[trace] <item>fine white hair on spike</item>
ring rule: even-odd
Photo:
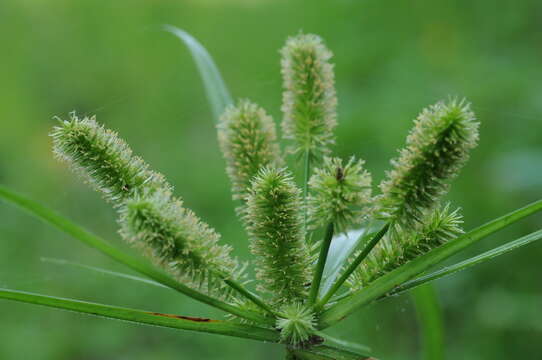
[[[284,115],[282,123],[283,136],[294,141],[293,152],[298,154],[307,153],[315,160],[320,160],[322,155],[329,153],[329,146],[334,143],[334,136],[333,131],[337,124],[337,117],[336,110],[337,102],[334,78],[333,66],[329,61],[332,55],[319,36],[311,34],[301,34],[289,38],[281,51],[281,70],[284,88],[282,110]]]
[[[447,102],[440,102],[423,110],[414,122],[414,126],[407,138],[406,147],[400,150],[399,157],[391,161],[393,169],[387,173],[387,178],[379,185],[383,195],[380,197],[379,216],[402,226],[412,227],[422,219],[425,209],[431,209],[448,190],[449,180],[455,177],[468,159],[470,150],[476,146],[478,138],[478,128],[479,124],[466,101],[460,101],[453,99]]]
[[[294,301],[303,301],[307,295],[307,284],[312,280],[312,270],[310,253],[305,241],[305,234],[302,217],[300,191],[294,183],[290,174],[284,169],[278,169],[264,168],[253,181],[251,189],[247,199],[247,209],[245,220],[251,240],[250,247],[252,253],[256,256],[257,274],[260,290],[271,295],[274,303],[282,304]]]
[[[314,171],[309,183],[311,191],[308,201],[309,218],[314,229],[333,222],[338,231],[345,231],[349,226],[360,223],[367,214],[372,201],[371,192],[371,176],[368,171],[363,168],[364,161],[352,157],[345,163],[339,158],[324,157],[322,166]]]
[[[237,105],[228,107],[221,117],[218,126],[218,137],[220,146],[227,164],[226,170],[232,184],[233,198],[244,201],[250,187],[250,182],[263,167],[280,167],[283,163],[277,141],[275,125],[272,118],[259,106],[247,100],[240,100]]]

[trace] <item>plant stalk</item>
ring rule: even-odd
[[[321,245],[319,256],[309,294],[308,305],[312,305],[317,299],[319,291],[323,273],[325,266],[334,231],[334,225],[331,221],[328,225],[326,229],[325,236]]]
[[[304,222],[304,226],[305,236],[307,240],[308,234],[308,192],[309,188],[310,170],[310,151],[306,149],[304,160],[304,169],[303,192],[303,202]]]
[[[274,317],[278,317],[278,314],[273,310],[258,296],[247,289],[241,284],[231,279],[223,279],[226,284],[234,289],[259,307],[264,310],[270,314]]]
[[[316,304],[315,308],[315,312],[320,312],[329,300],[339,289],[352,273],[361,263],[367,256],[370,252],[383,237],[387,232],[391,224],[385,224],[382,229],[377,232],[363,250],[348,267],[337,281],[333,285],[320,301]]]

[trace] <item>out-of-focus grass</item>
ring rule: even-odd
[[[197,71],[186,49],[173,37],[160,29],[166,23],[182,27],[198,38],[211,51],[234,97],[251,97],[280,120],[281,86],[278,51],[287,36],[301,30],[321,34],[335,54],[339,106],[338,155],[356,154],[366,159],[377,180],[381,179],[389,159],[402,144],[413,119],[423,107],[449,95],[467,96],[482,122],[480,145],[450,194],[451,201],[463,207],[468,228],[541,197],[540,174],[542,143],[541,21],[542,5],[537,1],[399,1],[392,3],[373,1],[132,1],[6,1],[0,3],[0,181],[57,209],[106,238],[118,242],[114,214],[108,205],[52,158],[47,134],[54,124],[53,115],[65,116],[69,111],[97,115],[98,120],[119,131],[132,147],[158,170],[166,174],[186,203],[223,234],[224,240],[233,244],[239,257],[247,258],[246,240],[229,199],[229,186],[215,139],[214,124]],[[0,313],[0,359],[32,358],[49,359],[230,359],[245,358],[276,359],[280,351],[276,347],[247,341],[145,327],[2,301]],[[531,310],[542,294],[539,272],[540,243],[437,283],[446,319],[446,349],[448,358],[481,359],[536,358],[542,349],[540,344],[542,313]],[[10,207],[0,203],[0,285],[50,294],[188,315],[220,315],[169,290],[40,262],[40,256],[60,258],[125,272],[123,268]],[[415,315],[407,296],[381,302],[346,321],[335,333],[370,344],[385,359],[416,359],[419,355]],[[539,228],[542,220],[538,215],[480,244],[473,252]]]

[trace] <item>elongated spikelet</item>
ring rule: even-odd
[[[260,290],[270,294],[274,303],[289,303],[303,300],[307,294],[307,284],[312,277],[309,251],[304,239],[305,235],[303,227],[301,208],[300,190],[296,187],[290,175],[283,169],[266,169],[261,170],[254,180],[248,197],[246,214],[245,219],[251,240],[250,249],[257,258],[257,277],[260,281]]]
[[[54,128],[51,134],[53,140],[54,150],[56,157],[69,163],[73,169],[97,190],[101,192],[106,200],[118,205],[127,199],[145,191],[152,191],[158,189],[170,189],[171,187],[161,174],[149,170],[148,165],[140,158],[133,155],[129,146],[112,131],[105,128],[97,123],[94,117],[80,119],[72,112],[68,121],[62,121],[60,125]]]
[[[424,254],[463,233],[461,226],[463,221],[458,209],[451,211],[449,204],[441,208],[437,208],[424,217],[423,222],[417,225],[416,229],[396,232],[391,236],[386,236],[373,250],[365,260],[355,271],[348,282],[354,291],[366,286],[379,277],[405,264],[409,261],[419,256]]]
[[[208,293],[216,297],[223,297],[228,294],[222,279],[227,278],[235,279],[240,277],[240,269],[238,263],[230,257],[231,247],[218,245],[219,236],[214,230],[204,223],[190,210],[183,207],[181,201],[173,197],[169,191],[158,190],[147,196],[139,196],[127,201],[121,212],[119,223],[122,227],[120,232],[124,239],[139,249],[155,263],[170,273],[183,283],[194,288]]]
[[[316,320],[314,315],[309,308],[299,303],[292,303],[294,304],[289,304],[282,307],[280,313],[285,316],[277,319],[276,327],[281,331],[281,342],[292,345],[295,348],[303,346],[315,330]]]
[[[469,152],[477,144],[478,136],[478,123],[468,103],[462,101],[452,100],[446,103],[440,102],[423,110],[414,123],[414,127],[408,135],[405,148],[400,151],[399,157],[391,161],[393,169],[387,173],[387,179],[379,185],[382,192],[380,214],[383,218],[411,227],[420,220],[425,208],[429,210],[448,189],[448,180],[456,176],[468,158]]]
[[[299,153],[308,152],[314,159],[319,159],[321,155],[329,153],[329,147],[334,141],[333,131],[337,123],[336,116],[337,99],[334,84],[334,77],[333,66],[329,61],[333,54],[325,46],[321,38],[312,34],[300,34],[294,37],[290,37],[281,51],[281,70],[284,88],[282,109],[284,116],[282,124],[284,138],[295,140],[294,152]]]
[[[309,183],[311,194],[308,199],[309,211],[309,219],[315,229],[333,222],[337,231],[345,231],[349,225],[359,223],[367,213],[371,200],[371,176],[368,171],[363,168],[364,161],[351,157],[344,166],[342,159],[325,157],[321,168],[316,169]]]
[[[264,167],[280,167],[282,163],[279,148],[277,143],[275,125],[271,117],[261,108],[247,100],[242,100],[235,106],[229,106],[221,117],[218,127],[218,134],[219,142],[227,164],[227,173],[232,183],[233,199],[244,200],[248,192],[252,178]]]

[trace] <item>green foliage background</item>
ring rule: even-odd
[[[75,1],[3,0],[0,6],[0,182],[52,206],[119,245],[114,210],[52,158],[49,131],[55,122],[51,117],[75,110],[80,114],[96,114],[99,121],[118,131],[155,169],[165,174],[188,205],[224,235],[224,240],[235,245],[237,256],[248,258],[247,241],[235,216],[223,163],[218,148],[212,116],[192,58],[177,38],[159,29],[165,23],[181,27],[197,37],[210,50],[234,96],[252,98],[280,120],[281,85],[278,50],[288,36],[301,30],[321,35],[335,54],[339,112],[337,155],[361,155],[379,182],[396,148],[402,146],[413,117],[425,106],[449,95],[467,96],[481,121],[481,143],[448,197],[464,209],[466,229],[542,197],[542,3],[534,0],[512,1],[375,1],[195,0]],[[0,359],[235,359],[242,358],[275,359],[282,353],[279,347],[247,341],[133,325],[4,301],[0,302]],[[447,359],[536,359],[542,350],[542,285],[540,274],[541,244],[536,244],[437,283],[445,313]],[[128,272],[104,257],[6,205],[0,204],[0,286],[185,315],[220,316],[217,312],[167,290],[39,261],[41,257],[53,257]],[[416,317],[407,295],[375,304],[333,329],[333,333],[371,345],[382,359],[419,359]],[[540,214],[482,242],[472,253],[492,247],[503,241],[540,228]]]

